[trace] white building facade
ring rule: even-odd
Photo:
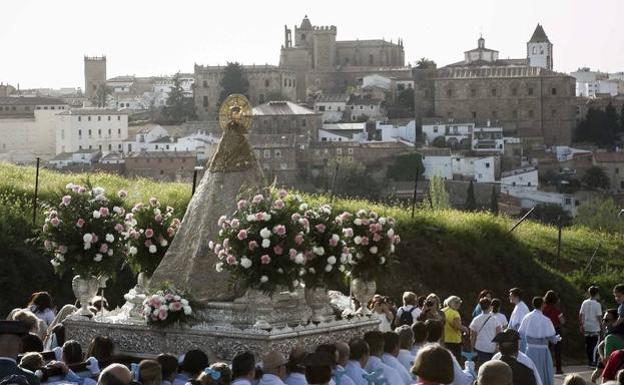
[[[127,112],[109,109],[102,109],[86,108],[84,109],[75,109],[64,112],[58,115],[56,135],[56,153],[59,154],[65,152],[74,152],[82,150],[98,150],[104,153],[123,150],[123,143],[128,137],[128,117]]]
[[[537,191],[539,186],[538,171],[536,168],[532,167],[517,169],[501,173],[501,191],[505,193],[509,193],[513,190],[533,191]]]

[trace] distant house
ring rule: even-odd
[[[336,95],[321,95],[314,101],[314,110],[317,112],[322,113],[322,123],[335,123],[343,121],[349,96],[345,94],[338,94]]]
[[[349,114],[351,121],[355,121],[372,119],[385,117],[381,99],[360,97],[352,95],[347,104],[347,111]]]
[[[88,149],[84,149],[71,153],[61,153],[57,155],[53,158],[48,161],[49,164],[55,168],[59,169],[63,169],[75,165],[89,166],[98,161],[101,156],[101,152],[98,150]]]
[[[501,192],[507,193],[513,190],[522,189],[528,191],[537,191],[539,185],[538,170],[533,167],[527,167],[503,172],[501,174]]]
[[[192,177],[194,169],[197,164],[196,154],[194,152],[154,151],[144,151],[130,154],[125,158],[126,172],[128,177],[145,177],[165,181],[190,181]]]

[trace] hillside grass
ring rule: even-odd
[[[403,290],[413,290],[420,294],[435,292],[443,299],[450,294],[460,295],[464,300],[463,313],[467,316],[471,313],[479,291],[484,288],[490,289],[503,300],[503,311],[509,315],[511,308],[506,299],[508,289],[517,286],[523,288],[529,304],[531,296],[544,294],[547,289],[554,289],[560,294],[563,309],[570,321],[566,326],[570,346],[582,352],[576,326],[578,309],[587,285],[597,284],[601,287],[603,300],[611,307],[613,299],[609,291],[615,284],[624,281],[624,240],[621,234],[609,234],[578,226],[563,228],[561,254],[557,260],[558,228],[527,220],[510,233],[516,219],[483,212],[471,213],[454,210],[433,210],[418,208],[412,219],[411,208],[405,206],[377,204],[361,200],[331,198],[324,195],[307,195],[305,199],[313,203],[332,203],[336,212],[351,211],[367,208],[395,218],[402,242],[397,249],[397,261],[386,276],[378,284],[380,292],[389,295],[399,303]],[[32,281],[24,270],[24,258],[47,264],[40,269],[48,271],[49,278],[40,277],[30,285],[17,285],[24,293],[11,297],[13,301],[22,301],[32,288],[43,289],[48,285],[62,291],[57,279],[53,284],[49,264],[32,246],[24,245],[23,240],[33,235],[31,222],[35,172],[34,168],[0,164],[0,248],[5,251],[8,245],[13,245],[10,253],[0,252],[5,261],[11,254],[16,260],[10,274],[17,275],[27,282]],[[40,171],[39,203],[52,203],[66,184],[90,182],[111,192],[123,189],[129,191],[128,206],[138,201],[146,202],[152,195],[163,203],[174,207],[177,215],[182,216],[191,197],[191,185],[187,183],[165,183],[144,179],[130,179],[108,174],[65,174],[47,170]],[[120,283],[109,291],[111,302],[115,303],[113,296],[121,296],[132,284],[132,275],[126,272],[120,276],[129,281]],[[16,278],[0,275],[0,288],[14,286]],[[585,266],[599,244],[591,269],[587,271]],[[64,277],[64,284],[69,291],[68,277]],[[0,311],[10,306],[0,303]],[[62,294],[71,297],[71,292]]]

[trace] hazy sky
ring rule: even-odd
[[[434,1],[414,0],[319,0],[297,1],[257,0],[223,1],[107,0],[103,1],[81,0],[0,0],[0,82],[19,83],[21,88],[42,87],[83,87],[83,55],[107,55],[108,77],[129,74],[145,76],[193,71],[193,64],[223,64],[227,61],[238,61],[248,64],[278,64],[284,24],[292,28],[307,14],[314,25],[337,25],[338,40],[361,38],[404,39],[406,61],[413,62],[424,56],[442,65],[463,59],[463,51],[476,47],[476,40],[482,32],[488,48],[499,49],[501,58],[526,57],[526,43],[538,22],[542,24],[554,47],[554,67],[565,73],[584,65],[605,71],[624,71],[624,0],[438,0]]]

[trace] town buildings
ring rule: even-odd
[[[128,137],[128,112],[102,108],[84,108],[82,109],[74,109],[61,112],[57,117],[58,121],[56,133],[56,154],[75,152],[81,150],[96,150],[104,152],[109,152],[113,151],[120,152],[123,150],[123,143]]]
[[[527,45],[527,57],[520,59],[499,59],[498,52],[485,47],[485,39],[479,38],[477,48],[465,52],[463,61],[451,64],[441,68],[413,69],[416,118],[419,123],[426,117],[435,117],[451,121],[480,121],[491,120],[493,124],[502,126],[505,136],[519,137],[526,145],[539,144],[569,144],[575,124],[575,82],[573,77],[552,71],[552,46],[539,24]]]

